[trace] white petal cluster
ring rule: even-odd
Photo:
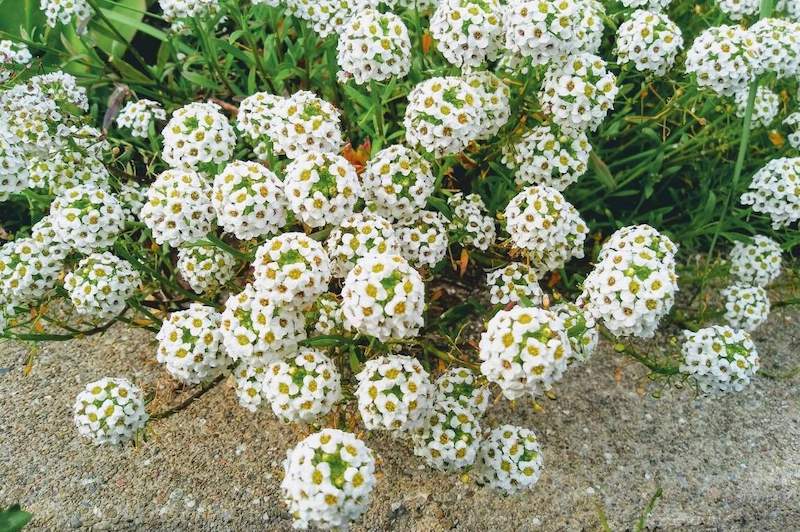
[[[513,302],[517,303],[527,299],[531,305],[537,306],[541,304],[544,295],[538,283],[538,278],[535,272],[525,264],[517,262],[513,262],[504,267],[494,270],[487,275],[487,283],[489,290],[491,303],[505,305]]]
[[[19,66],[23,66],[28,64],[32,61],[32,56],[26,44],[9,40],[0,40],[0,83],[7,81],[11,76],[12,69],[8,68],[8,65]]]
[[[502,24],[503,7],[499,0],[441,0],[430,21],[430,31],[437,43],[437,47],[447,61],[456,66],[467,70],[478,67],[486,61],[493,61],[498,57],[503,44],[504,36]]]
[[[761,69],[762,51],[753,33],[740,27],[723,25],[705,30],[697,37],[688,51],[685,66],[687,73],[695,75],[699,87],[709,89],[721,96],[730,96],[742,91],[746,91]]]
[[[129,102],[122,108],[116,120],[118,127],[123,128],[127,128],[131,130],[131,134],[135,137],[148,138],[150,125],[155,123],[155,121],[166,121],[166,113],[160,103],[146,99],[140,99],[140,100]]]
[[[787,226],[800,219],[800,157],[794,158],[781,158],[772,160],[755,174],[749,186],[749,190],[741,196],[741,204],[752,206],[753,211],[768,215],[772,221],[772,227],[776,229]]]
[[[246,240],[278,233],[287,222],[288,202],[285,195],[283,182],[272,172],[259,163],[235,161],[228,164],[225,168],[214,180],[212,194],[212,203],[220,226],[240,240]]]
[[[472,246],[480,250],[486,250],[493,244],[496,236],[496,230],[493,218],[486,214],[487,209],[481,197],[474,193],[466,195],[458,192],[448,198],[448,204],[452,211],[452,215],[448,229],[451,234],[451,240],[458,242],[466,246]]]
[[[257,92],[242,100],[238,109],[236,128],[249,140],[257,157],[262,160],[267,160],[272,146],[278,142],[278,129],[280,125],[278,113],[287,98],[271,94],[267,92]]]
[[[337,59],[340,69],[338,76],[340,81],[345,82],[351,78],[360,85],[374,81],[382,81],[392,78],[403,78],[409,73],[411,62],[411,43],[406,26],[400,17],[392,13],[381,13],[374,9],[368,9],[354,17],[349,21],[340,35],[337,47]]]
[[[175,379],[188,384],[198,384],[214,378],[225,370],[230,361],[226,355],[221,342],[222,336],[220,328],[221,316],[214,308],[193,302],[187,310],[174,312],[163,322],[160,330],[156,337],[158,344],[156,358]]]
[[[313,303],[318,296],[326,291],[331,277],[330,259],[320,243],[299,232],[292,232],[282,234],[267,241],[257,249],[254,264],[254,286],[276,303],[302,308]]]
[[[344,278],[360,259],[371,253],[380,254],[399,254],[399,244],[392,224],[382,217],[368,213],[356,213],[345,218],[340,225],[332,230],[325,244],[326,250],[331,261],[332,275],[337,278]]]
[[[766,236],[758,235],[753,238],[751,243],[736,242],[730,254],[731,273],[741,284],[765,287],[779,276],[781,271],[782,253],[781,247],[777,242]]]
[[[730,19],[735,21],[739,21],[747,17],[751,17],[758,14],[760,5],[760,0],[717,0],[719,8],[723,13],[727,14]]]
[[[599,339],[599,332],[596,326],[596,322],[591,313],[573,303],[562,303],[551,308],[551,310],[563,320],[566,332],[570,342],[571,348],[571,356],[575,361],[583,362],[589,359],[596,349]]]
[[[12,140],[3,133],[0,133],[0,202],[7,200],[11,194],[17,193],[29,187],[29,176],[27,168],[27,159],[25,151],[22,146]],[[3,116],[0,112],[0,121],[3,121]]]
[[[795,112],[786,117],[782,124],[790,129],[787,139],[791,147],[797,150],[800,150],[800,112]]]
[[[581,53],[571,57],[562,64],[553,64],[548,68],[540,94],[540,98],[543,111],[551,116],[551,120],[565,129],[589,130],[594,131],[600,125],[614,104],[614,100],[619,89],[614,74],[607,70],[605,61],[598,56],[587,53]]]
[[[4,306],[8,304],[18,306],[34,302],[48,291],[54,287],[63,266],[63,254],[53,249],[45,242],[41,243],[33,238],[25,238],[3,244],[0,248],[0,305]]]
[[[534,65],[543,65],[553,61],[558,62],[577,51],[581,43],[581,25],[587,5],[581,0],[543,0],[539,1],[511,0],[506,8],[505,29],[505,46],[510,52],[530,59]]]
[[[48,215],[32,226],[31,231],[31,239],[35,241],[41,248],[46,248],[48,256],[52,256],[59,260],[64,260],[71,251],[71,247],[60,240],[55,230],[52,217]]]
[[[577,181],[588,170],[588,163],[592,148],[584,132],[561,128],[554,123],[538,125],[529,131],[516,143],[503,146],[503,164],[515,170],[515,182],[520,186],[539,184],[561,191]]]
[[[77,27],[82,22],[89,19],[94,12],[86,0],[40,0],[40,6],[46,17],[48,26],[54,29],[59,22],[64,25],[70,25],[74,23]]]
[[[144,426],[149,416],[145,411],[144,398],[140,389],[125,379],[117,378],[104,378],[86,385],[83,391],[79,393],[74,404],[74,420],[81,436],[88,438],[98,445],[105,444],[117,445],[132,440]]]
[[[121,205],[127,220],[138,220],[143,206],[147,200],[146,193],[144,186],[134,181],[128,181],[121,183],[119,191],[117,195],[118,200]]]
[[[766,18],[758,21],[749,28],[761,48],[761,56],[763,67],[766,71],[773,72],[780,78],[790,78],[800,74],[800,23],[774,18]]]
[[[646,248],[653,252],[657,259],[674,269],[675,261],[674,259],[679,247],[668,237],[647,224],[623,227],[612,234],[603,245],[598,256],[598,260],[602,260],[612,252],[629,251],[634,252],[642,248]]]
[[[582,258],[584,254],[583,246],[588,229],[578,212],[557,190],[548,187],[534,185],[525,189],[515,196],[505,209],[508,232],[515,247],[525,252],[535,273],[540,277],[546,273],[560,268],[572,258]]]
[[[214,294],[235,276],[237,263],[236,259],[229,253],[215,246],[209,245],[193,245],[178,250],[177,271],[195,293],[200,294]]]
[[[175,247],[201,239],[211,231],[215,215],[211,200],[211,188],[201,176],[192,170],[175,170],[163,171],[150,186],[147,192],[147,202],[141,210],[140,219],[152,231],[154,240],[160,244],[165,244]]]
[[[434,178],[430,164],[417,152],[401,145],[393,145],[380,151],[368,161],[361,177],[364,197],[368,209],[392,221],[405,219],[412,216],[426,205],[426,201],[434,191]]]
[[[344,144],[342,136],[340,111],[328,102],[317,97],[314,93],[307,91],[300,91],[279,102],[271,128],[271,138],[276,154],[284,154],[292,160],[307,154],[315,154],[321,152],[338,153]]]
[[[703,394],[710,395],[732,391],[741,391],[748,385],[760,367],[756,347],[748,333],[725,326],[714,325],[694,332],[684,331],[685,340],[682,346],[683,360],[679,371],[693,377]]]
[[[772,90],[763,86],[759,86],[757,90],[752,113],[752,121],[753,127],[768,127],[775,119],[780,111],[781,103],[780,96]],[[736,106],[737,106],[736,113],[738,117],[744,118],[746,111],[750,92],[746,90],[735,94]]]
[[[647,9],[651,11],[658,12],[664,11],[672,2],[672,0],[621,0],[621,2],[625,7],[632,8],[638,8]]]
[[[488,322],[486,331],[482,334],[479,346],[479,355],[482,362],[480,369],[490,382],[498,383],[506,399],[513,400],[528,394],[535,398],[552,389],[552,385],[561,379],[571,355],[571,349],[562,318],[551,311],[537,308],[527,308],[518,306],[508,310],[501,310]]]
[[[511,495],[533,487],[539,479],[543,465],[543,457],[539,443],[533,430],[506,424],[492,430],[481,444],[476,463],[476,473],[480,482],[507,495]]]
[[[584,0],[583,15],[580,25],[576,28],[579,45],[577,51],[597,54],[602,44],[603,35],[605,27],[604,20],[606,17],[606,8],[600,0]]]
[[[425,303],[425,287],[420,275],[402,256],[386,254],[370,254],[360,260],[346,277],[342,290],[342,308],[348,330],[354,330],[360,333],[376,337],[382,341],[407,338],[415,335],[424,324],[423,315]]]
[[[250,364],[244,363],[239,365],[235,373],[235,393],[238,399],[240,406],[252,412],[256,412],[259,406],[266,400],[264,396],[264,389],[267,372],[266,368],[262,363]]]
[[[423,458],[429,466],[442,471],[457,471],[470,466],[475,460],[481,440],[481,428],[475,412],[459,403],[451,400],[436,402],[429,411],[426,420],[422,426],[414,431],[412,437],[415,455]]]
[[[118,315],[125,309],[127,300],[134,296],[141,284],[141,277],[128,261],[119,258],[108,252],[94,253],[81,260],[73,271],[67,274],[64,280],[64,285],[74,306],[79,314],[101,319],[110,319]]]
[[[367,360],[363,368],[356,376],[358,383],[356,394],[360,414],[365,426],[369,430],[388,430],[397,433],[415,430],[423,424],[434,397],[435,389],[431,383],[428,374],[416,358],[395,354]]]
[[[329,413],[333,406],[341,397],[340,376],[333,362],[322,352],[311,349],[303,349],[296,356],[274,362],[268,367],[263,389],[264,396],[270,404],[275,415],[287,422],[301,421],[309,423]]]
[[[436,404],[446,401],[455,402],[470,410],[477,417],[482,417],[489,405],[491,394],[488,386],[479,384],[478,380],[471,370],[461,367],[452,367],[438,377],[435,382],[436,390]]]
[[[368,9],[377,8],[378,0],[289,0],[287,3],[290,13],[310,23],[314,31],[323,39],[335,34],[342,34],[351,18],[355,18]]]
[[[479,130],[475,140],[485,140],[493,137],[508,121],[510,115],[509,88],[501,79],[491,72],[487,71],[475,71],[466,75],[464,79],[478,94],[480,98],[480,109],[482,116],[479,122]]]
[[[307,319],[307,328],[312,330],[319,335],[341,335],[344,328],[344,316],[342,310],[340,297],[333,293],[327,292],[316,299]]]
[[[447,232],[447,220],[440,212],[423,210],[412,217],[403,221],[401,225],[395,227],[396,236],[400,247],[400,254],[415,267],[426,267],[433,268],[446,256],[449,242]]]
[[[103,162],[91,155],[81,150],[68,147],[63,147],[40,158],[34,157],[30,159],[27,171],[30,187],[48,189],[51,194],[58,195],[70,189],[81,186],[102,189],[108,189],[110,175]]]
[[[232,157],[236,142],[234,130],[218,105],[208,102],[194,102],[176,110],[162,131],[163,139],[162,159],[173,168],[189,170],[204,171],[211,165],[228,162]]]
[[[356,203],[362,194],[361,186],[354,168],[343,156],[330,153],[309,153],[294,160],[286,169],[285,191],[291,211],[305,224],[313,228],[323,227],[329,224],[337,224],[353,212]]]
[[[618,28],[616,42],[616,51],[619,64],[633,63],[638,71],[651,73],[658,76],[663,76],[671,69],[684,42],[681,30],[667,15],[661,13],[642,10],[637,10]]]
[[[121,206],[115,197],[101,189],[91,187],[79,186],[65,191],[52,202],[50,212],[53,228],[59,240],[77,250],[84,252],[108,247],[112,245],[118,235],[124,228],[125,216]]]
[[[770,302],[766,291],[763,287],[734,284],[721,291],[721,296],[724,301],[725,309],[724,318],[732,327],[746,331],[753,331],[767,320],[770,310]]]
[[[480,107],[481,99],[480,95],[465,79],[451,76],[430,78],[416,85],[409,94],[404,120],[407,142],[412,148],[418,146],[438,157],[457,153],[461,151],[481,133],[481,125],[484,115]]]
[[[221,0],[159,0],[159,5],[161,8],[165,19],[172,24],[172,29],[178,31],[185,29],[188,19],[201,18],[209,18],[216,14],[220,8],[219,4]]]
[[[284,478],[281,485],[289,511],[294,520],[293,527],[300,529],[316,528],[346,530],[350,522],[360,517],[369,506],[371,492],[375,484],[375,459],[371,450],[353,434],[334,429],[324,429],[307,437],[289,451],[283,464]]]

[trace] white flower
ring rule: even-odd
[[[480,445],[476,466],[476,472],[480,482],[500,491],[507,495],[512,495],[526,489],[531,489],[539,479],[543,465],[543,457],[539,443],[535,434],[532,430],[506,424],[492,430]]]
[[[783,125],[790,129],[791,133],[789,133],[788,138],[789,145],[796,150],[800,150],[800,112],[795,112],[786,117],[783,122]]]
[[[567,56],[577,52],[581,44],[581,27],[588,4],[580,0],[543,0],[539,1],[511,0],[506,8],[505,29],[505,46],[510,52],[530,59],[534,65],[544,65],[551,61],[560,62]]]
[[[751,243],[747,244],[740,242],[736,242],[730,254],[731,273],[741,284],[765,287],[779,276],[781,271],[782,250],[780,245],[769,237],[758,235],[753,238]]]
[[[80,27],[81,23],[88,19],[92,16],[93,11],[89,4],[86,0],[40,0],[40,6],[46,17],[48,26],[54,29],[59,22],[64,25],[70,25],[74,23],[76,27]]]
[[[48,215],[32,226],[31,231],[31,239],[37,243],[41,248],[47,250],[47,255],[53,257],[59,261],[65,259],[71,250],[71,247],[60,240],[55,230],[52,216]]]
[[[671,4],[672,0],[620,0],[625,7],[632,8],[641,8],[650,10],[655,12],[659,12],[663,11]]]
[[[486,331],[482,334],[479,346],[479,355],[482,361],[480,369],[490,382],[498,383],[506,399],[513,400],[527,394],[536,397],[552,389],[552,385],[561,379],[571,355],[571,348],[562,319],[553,312],[537,308],[527,308],[518,306],[508,310],[501,310],[488,322]]]
[[[399,250],[399,244],[393,227],[385,218],[369,213],[356,213],[345,218],[340,225],[332,230],[325,244],[326,250],[331,261],[331,268],[334,277],[341,278],[345,277],[357,262],[369,253],[384,254],[397,254]]]
[[[619,64],[633,63],[637,70],[653,74],[657,76],[663,76],[671,69],[684,42],[680,28],[665,14],[641,10],[637,10],[617,29],[616,46],[616,52]]]
[[[20,192],[29,187],[29,174],[27,168],[27,159],[25,151],[22,146],[14,142],[5,134],[0,131],[0,202],[5,201],[13,194]],[[0,112],[0,122],[3,122],[3,116]]]
[[[447,232],[448,221],[441,213],[433,211],[420,211],[416,215],[401,222],[401,225],[395,227],[395,232],[400,248],[400,254],[414,266],[419,267],[427,266],[433,268],[446,256],[449,242]]]
[[[753,127],[768,127],[775,119],[780,111],[781,103],[779,95],[767,87],[761,86],[757,89],[752,115],[752,123]],[[749,98],[749,90],[744,90],[735,94],[736,105],[737,107],[736,113],[738,117],[744,118]]]
[[[218,291],[236,275],[237,260],[229,253],[212,245],[192,245],[178,250],[177,271],[196,294],[214,294]]]
[[[128,220],[138,220],[143,206],[147,200],[146,193],[144,186],[134,181],[126,181],[121,184],[117,197]]]
[[[236,125],[237,129],[243,133],[253,147],[256,156],[261,160],[267,160],[270,150],[274,144],[278,143],[280,123],[278,112],[286,98],[265,92],[256,92],[241,101],[239,108]]]
[[[704,395],[711,395],[731,391],[741,391],[747,386],[760,367],[756,348],[748,332],[715,325],[694,332],[684,331],[685,340],[682,346],[684,360],[680,367],[681,372],[692,377],[696,382]]]
[[[411,62],[411,45],[407,28],[400,17],[391,13],[381,13],[373,9],[367,9],[351,19],[346,25],[339,37],[337,52],[337,60],[341,70],[337,73],[340,81],[345,82],[352,77],[358,85],[374,81],[382,81],[392,78],[403,78],[408,74]]]
[[[65,191],[52,202],[50,212],[53,228],[60,241],[82,252],[106,248],[112,245],[118,235],[124,228],[125,216],[121,206],[115,197],[101,189],[79,186]]]
[[[109,188],[110,174],[101,160],[81,150],[68,147],[64,147],[40,157],[30,157],[27,169],[30,187],[48,189],[51,194],[57,195],[76,187],[91,187],[105,190]]]
[[[328,153],[338,153],[344,144],[342,136],[340,111],[331,104],[319,98],[313,93],[306,91],[300,91],[275,103],[274,120],[270,126],[271,138],[276,154],[284,154],[290,159],[297,159],[307,154]]]
[[[394,145],[380,151],[368,161],[361,177],[363,182],[363,194],[368,209],[390,220],[401,220],[412,216],[419,210],[425,207],[427,200],[434,191],[434,178],[430,164],[419,153],[400,145]]]
[[[776,18],[766,18],[758,21],[749,28],[761,48],[761,57],[764,69],[769,72],[774,72],[779,79],[794,77],[800,74],[800,24]],[[794,0],[792,3],[797,4]]]
[[[346,530],[350,522],[357,519],[366,511],[375,482],[375,459],[371,450],[360,440],[352,434],[335,429],[324,429],[307,437],[289,452],[283,464],[284,478],[281,485],[289,511],[294,520],[293,527],[299,529],[316,528]]]
[[[200,19],[205,19],[213,17],[220,10],[219,0],[159,0],[159,5],[161,8],[165,19],[172,24],[172,29],[176,31],[180,31],[186,28],[189,19],[199,18]]]
[[[334,405],[341,397],[340,376],[334,364],[323,352],[311,349],[303,349],[295,356],[269,364],[263,386],[264,398],[269,402],[275,415],[285,421],[301,421],[309,423],[329,413]]]
[[[493,73],[486,71],[476,71],[468,74],[464,77],[465,81],[476,91],[480,98],[480,110],[483,115],[479,121],[478,130],[476,140],[485,140],[493,137],[508,121],[510,114],[510,106],[509,99],[510,91],[507,85]]]
[[[578,51],[597,54],[602,44],[604,29],[604,20],[606,17],[606,8],[600,0],[584,0],[585,4],[581,24],[576,28],[577,36],[579,42]]]
[[[448,229],[451,234],[451,241],[459,242],[466,246],[472,246],[480,250],[486,250],[493,244],[496,236],[496,230],[493,218],[487,215],[485,205],[481,197],[474,193],[466,195],[458,191],[448,198],[448,204],[452,210],[452,216]]]
[[[345,31],[348,21],[359,16],[365,11],[378,6],[378,0],[292,0],[288,2],[289,13],[311,23],[314,30],[323,39],[335,34],[341,35]]]
[[[446,400],[434,404],[430,410],[423,425],[415,430],[412,436],[414,447],[414,454],[423,458],[428,465],[434,468],[445,471],[457,471],[472,465],[476,457],[481,437],[480,425],[476,414],[472,410],[453,400]]]
[[[162,129],[163,145],[162,158],[170,167],[205,172],[213,165],[225,163],[232,158],[236,142],[235,133],[227,118],[223,115],[219,106],[213,103],[193,102],[175,111],[167,125]]]
[[[135,295],[141,284],[140,274],[133,268],[129,262],[119,258],[108,252],[94,253],[81,260],[73,271],[65,276],[64,285],[74,306],[79,314],[101,319],[108,319],[116,317],[126,308],[126,301]]]
[[[306,328],[313,331],[319,335],[341,335],[344,329],[344,317],[341,306],[341,298],[337,295],[330,292],[326,292],[317,298],[311,310],[307,315],[306,322]]]
[[[776,229],[787,226],[800,219],[800,157],[794,158],[781,158],[772,160],[755,174],[749,186],[750,190],[741,195],[741,204],[752,206],[753,211],[768,215],[772,220],[772,226]]]
[[[0,40],[0,83],[7,81],[11,76],[16,67],[27,65],[31,62],[32,56],[26,44],[9,40]],[[10,69],[8,65],[11,65]]]
[[[479,66],[487,61],[494,61],[499,55],[504,37],[502,22],[503,7],[499,0],[440,0],[430,22],[430,31],[437,43],[437,47],[447,61],[456,66],[469,70]]]
[[[116,120],[118,127],[131,129],[131,134],[135,137],[148,138],[150,125],[157,121],[162,121],[166,120],[166,113],[160,103],[146,99],[132,101],[127,103],[120,112]]]
[[[260,363],[250,364],[244,363],[239,365],[235,373],[235,392],[239,401],[240,406],[254,413],[265,399],[264,396],[264,383],[266,379],[267,371],[265,366]]]
[[[679,247],[668,237],[662,234],[652,227],[645,224],[632,226],[626,226],[613,233],[603,244],[598,257],[598,261],[603,260],[609,254],[627,250],[636,251],[642,248],[646,248],[653,252],[658,260],[671,267],[675,265],[675,256]]]
[[[688,51],[686,61],[686,72],[695,76],[699,87],[709,89],[721,96],[730,96],[742,91],[746,91],[761,69],[762,50],[753,33],[740,27],[722,25],[705,30],[697,37]]]
[[[479,384],[474,372],[466,368],[453,367],[440,375],[435,382],[436,390],[435,404],[447,401],[455,401],[471,411],[477,417],[482,417],[489,405],[491,394],[488,386]]]
[[[506,305],[512,302],[516,303],[526,300],[530,301],[530,305],[537,306],[541,304],[544,295],[538,283],[538,278],[535,272],[527,265],[517,262],[513,262],[504,267],[494,270],[487,275],[487,283],[489,290],[491,304],[497,304]]]
[[[312,228],[323,227],[328,224],[337,224],[353,212],[356,203],[363,193],[355,169],[344,157],[329,153],[309,153],[294,160],[286,169],[285,191],[291,211],[304,223]]]
[[[148,418],[145,408],[143,395],[140,389],[127,380],[119,378],[104,378],[86,385],[83,391],[79,393],[74,404],[74,420],[80,435],[90,439],[97,445],[106,444],[117,445],[134,439],[138,431],[143,429]]]
[[[8,304],[19,306],[34,302],[50,290],[55,287],[58,276],[63,266],[64,255],[57,247],[53,249],[47,242],[41,242],[34,238],[25,238],[3,244],[0,248],[0,307]]]
[[[760,0],[717,0],[719,8],[722,12],[727,14],[730,19],[738,22],[744,18],[753,16],[759,14]]]
[[[767,320],[770,310],[770,303],[766,290],[759,286],[749,286],[741,284],[734,284],[720,292],[724,301],[725,309],[724,318],[732,327],[746,331],[753,331]]]
[[[584,362],[589,359],[596,349],[599,339],[599,333],[594,319],[589,312],[575,304],[571,303],[563,303],[550,308],[554,313],[563,319],[566,332],[571,345],[571,356],[575,361]]]

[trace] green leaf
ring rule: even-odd
[[[21,28],[26,34],[30,35],[34,29],[45,27],[46,19],[40,8],[39,0],[0,0],[0,9],[3,14],[0,18],[0,30],[19,37]]]
[[[606,163],[594,152],[590,153],[589,165],[600,183],[604,185],[609,190],[613,190],[616,186],[616,182]]]
[[[33,516],[31,513],[22,510],[18,504],[10,506],[10,507],[0,512],[0,531],[5,532],[15,532],[21,530],[29,523]]]

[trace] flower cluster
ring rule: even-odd
[[[158,344],[156,358],[158,362],[164,364],[167,371],[175,378],[184,383],[195,384],[210,380],[225,370],[229,360],[221,344],[222,335],[220,330],[221,316],[214,308],[193,302],[188,309],[172,313],[163,323],[156,337]]]
[[[476,463],[476,471],[480,482],[509,495],[517,493],[523,490],[532,488],[539,479],[543,465],[543,458],[540,446],[535,433],[531,430],[506,424],[492,430],[481,444]]]
[[[8,64],[20,66],[29,64],[32,59],[32,56],[26,44],[9,40],[0,40],[0,83],[7,81],[11,76],[11,72],[8,68]]]
[[[429,411],[423,425],[414,431],[412,438],[414,445],[414,454],[423,458],[428,465],[439,470],[450,471],[456,471],[472,465],[478,452],[481,436],[481,429],[475,412],[456,401],[446,400],[436,402]]]
[[[125,379],[115,378],[104,378],[86,385],[83,391],[78,394],[74,406],[74,420],[80,435],[90,439],[97,445],[110,443],[114,445],[132,440],[138,431],[144,427],[149,415],[145,412],[144,398],[140,389]]]
[[[134,181],[128,181],[120,184],[120,189],[117,195],[118,200],[122,206],[124,212],[129,219],[139,219],[142,207],[147,200],[146,195],[146,190],[144,186]]]
[[[599,338],[599,332],[596,326],[596,322],[591,313],[584,309],[573,303],[563,303],[550,308],[556,315],[563,320],[567,336],[570,342],[572,359],[579,362],[583,362],[589,359],[594,352],[598,344]]]
[[[344,316],[342,311],[340,297],[333,293],[328,292],[318,297],[313,306],[311,311],[307,316],[307,328],[311,329],[321,335],[337,335],[341,334],[344,328]]]
[[[186,29],[190,20],[208,18],[212,16],[218,12],[220,0],[159,0],[159,4],[163,13],[165,19],[172,24],[172,29],[176,31],[181,31]]]
[[[86,0],[40,0],[40,6],[46,17],[48,26],[54,28],[59,22],[64,25],[68,25],[73,22],[78,23],[88,20],[94,12]]]
[[[755,78],[761,67],[761,49],[752,33],[740,27],[723,25],[706,29],[695,40],[687,53],[686,66],[687,73],[694,74],[698,85],[703,88],[708,88],[719,95],[730,96],[743,91],[747,91],[750,84]]]
[[[800,112],[795,112],[786,117],[783,122],[784,126],[788,127],[791,131],[788,136],[789,145],[796,150],[800,150]]]
[[[341,35],[345,30],[348,21],[369,9],[377,7],[377,0],[290,0],[286,2],[290,14],[309,22],[316,33],[323,39],[335,34]]]
[[[722,290],[721,295],[724,301],[725,309],[724,319],[733,327],[751,332],[767,320],[770,310],[770,302],[764,287],[735,284]]]
[[[331,360],[321,352],[305,348],[292,358],[274,362],[268,367],[263,387],[263,395],[270,404],[275,415],[288,422],[298,421],[311,422],[328,413],[341,396],[340,378],[337,369]]]
[[[23,238],[5,244],[0,247],[0,308],[8,305],[19,306],[35,301],[55,286],[57,278],[63,266],[64,254],[57,248],[53,249],[47,242],[40,242],[33,238]]]
[[[352,213],[356,203],[362,194],[361,187],[355,169],[343,156],[327,153],[317,153],[311,152],[295,160],[286,168],[285,189],[290,209],[304,223],[313,228],[322,227],[328,224],[338,224],[347,216]]]
[[[177,270],[193,291],[198,294],[214,294],[235,276],[237,263],[235,258],[229,253],[213,245],[193,245],[178,250]]]
[[[338,64],[341,69],[337,77],[343,82],[352,77],[358,85],[374,81],[383,81],[393,77],[400,78],[407,76],[410,68],[411,44],[407,28],[400,17],[391,13],[381,13],[373,9],[368,9],[349,21],[339,39],[337,51]]]
[[[755,174],[749,186],[750,190],[741,196],[741,204],[752,206],[753,211],[766,214],[771,218],[773,228],[777,229],[787,226],[800,219],[800,157],[794,158],[781,158],[772,160]]]
[[[395,227],[396,236],[400,249],[400,254],[415,267],[425,267],[433,268],[446,256],[449,242],[447,232],[447,219],[439,212],[423,210],[419,212],[411,218],[407,219],[400,225]]]
[[[258,128],[262,132],[265,127],[277,154],[284,154],[292,160],[307,154],[316,154],[321,152],[336,153],[343,145],[339,110],[326,101],[307,91],[300,91],[287,98],[278,101],[277,105],[268,99],[261,103],[267,108],[276,105],[273,117],[263,124],[264,118],[259,117]]]
[[[758,235],[753,238],[751,243],[747,244],[736,242],[730,254],[731,274],[742,284],[753,286],[766,286],[777,278],[781,271],[782,251],[780,245],[769,237]]]
[[[265,92],[257,92],[241,100],[237,115],[236,127],[250,143],[256,156],[262,160],[268,159],[271,147],[280,141],[278,131],[281,125],[279,118],[279,111],[287,100],[286,98]]]
[[[744,390],[759,368],[759,358],[754,344],[748,333],[725,326],[714,325],[694,332],[684,331],[685,340],[682,346],[684,360],[680,367],[681,372],[693,377],[702,392],[708,395],[723,392]]]
[[[490,393],[488,386],[479,384],[475,375],[470,369],[454,367],[440,375],[435,382],[436,390],[436,403],[447,401],[455,402],[470,410],[477,417],[482,416],[489,405]]]
[[[491,303],[505,305],[524,301],[530,305],[538,306],[542,303],[544,295],[538,283],[538,278],[535,272],[527,265],[517,262],[513,262],[504,267],[490,272],[487,277]]]
[[[663,76],[674,64],[679,51],[683,46],[684,42],[680,28],[664,14],[641,10],[636,10],[629,19],[617,28],[616,51],[619,64],[633,63],[637,70],[652,73],[657,76]]]
[[[102,249],[111,246],[124,227],[125,216],[121,206],[115,197],[101,189],[79,186],[65,191],[52,202],[50,212],[53,228],[59,240],[77,250],[81,251]]]
[[[179,168],[187,170],[206,171],[209,166],[226,162],[231,159],[236,142],[234,130],[218,105],[213,103],[193,102],[175,111],[163,131],[163,146],[162,159],[173,168]]]
[[[719,8],[723,13],[727,14],[730,19],[738,22],[744,18],[753,16],[759,13],[760,0],[717,0]]]
[[[800,24],[776,18],[766,18],[758,21],[749,28],[761,49],[761,59],[763,68],[767,71],[775,73],[778,78],[789,78],[800,74]]]
[[[430,30],[439,50],[447,61],[458,67],[469,69],[478,67],[485,62],[495,60],[499,55],[504,38],[502,24],[502,7],[499,0],[441,0],[430,21]]]
[[[235,393],[238,399],[240,406],[255,413],[264,400],[264,389],[267,373],[266,367],[260,361],[252,364],[244,363],[239,365],[235,374]]]
[[[304,307],[313,303],[317,296],[325,292],[331,277],[330,259],[321,244],[302,233],[292,232],[282,234],[267,241],[257,249],[254,264],[254,286],[274,301],[282,304],[300,307]]]
[[[64,286],[78,313],[100,319],[114,318],[126,308],[126,300],[134,296],[141,283],[141,278],[138,272],[134,270],[130,263],[115,256],[107,251],[103,253],[93,253],[79,262],[75,270],[67,274],[64,280]]]
[[[29,177],[26,160],[26,155],[23,147],[13,141],[2,132],[0,132],[0,202],[7,200],[13,194],[20,192],[29,187]],[[3,121],[3,116],[0,112],[0,121]]]
[[[116,120],[118,127],[123,128],[127,128],[131,130],[131,134],[135,137],[147,138],[149,134],[150,126],[157,121],[166,121],[166,113],[160,103],[146,99],[141,99],[136,101],[128,102],[120,112]]]
[[[360,259],[371,253],[380,254],[398,254],[399,246],[392,224],[382,217],[368,213],[356,213],[344,219],[339,226],[333,229],[328,238],[325,245],[331,264],[333,277],[344,278]]]
[[[505,16],[505,46],[511,53],[531,59],[533,65],[542,65],[551,62],[559,62],[572,53],[576,52],[581,43],[580,30],[587,4],[580,0],[546,0],[540,1],[512,0],[506,9]]]
[[[434,191],[434,178],[430,164],[419,153],[400,145],[394,145],[380,151],[369,160],[361,177],[364,197],[368,209],[390,220],[402,220],[412,216],[425,205],[428,198]]]
[[[107,189],[110,175],[103,163],[95,157],[82,150],[69,147],[63,147],[55,151],[50,152],[46,158],[30,158],[27,173],[30,187],[46,189],[51,193],[57,195],[76,187],[91,187],[99,189]]]
[[[767,87],[759,86],[757,90],[752,113],[752,123],[754,127],[762,126],[767,127],[774,121],[780,110],[781,103],[779,95]],[[745,90],[736,94],[735,97],[737,109],[737,116],[743,118],[746,112],[749,96],[749,91]]]
[[[489,71],[476,71],[468,74],[463,78],[480,96],[480,109],[482,116],[478,125],[479,130],[475,140],[485,140],[494,136],[508,121],[511,112],[509,100],[510,92],[509,88],[504,81]]]
[[[485,205],[481,197],[477,194],[465,194],[458,192],[448,197],[448,204],[452,211],[452,215],[448,229],[452,236],[451,240],[459,242],[466,246],[472,246],[480,250],[486,250],[494,242],[496,235],[496,230],[493,218],[487,215]]]

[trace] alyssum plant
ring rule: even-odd
[[[280,420],[307,424],[317,430],[288,452],[282,486],[296,527],[344,528],[366,510],[376,478],[374,453],[354,434],[338,430],[344,409],[357,409],[364,427],[405,438],[428,466],[449,471],[472,470],[472,477],[509,495],[534,486],[543,467],[542,451],[533,430],[512,425],[481,427],[481,419],[496,392],[510,400],[546,396],[572,367],[590,358],[602,334],[667,384],[692,384],[701,396],[743,390],[760,369],[756,347],[748,333],[765,321],[771,305],[765,289],[781,272],[782,250],[794,250],[799,238],[788,228],[800,218],[800,114],[791,114],[800,66],[800,27],[796,2],[728,2],[553,0],[348,0],[162,1],[143,10],[141,2],[41,0],[41,23],[6,28],[0,46],[0,192],[5,228],[17,237],[0,247],[0,330],[17,341],[54,341],[100,333],[119,321],[152,330],[159,345],[153,354],[174,379],[202,391],[229,375],[241,405],[253,411],[268,406]],[[74,403],[78,432],[98,444],[132,441],[149,419],[144,391],[126,379],[106,377],[86,385]],[[636,352],[629,340],[652,337],[665,321],[686,327],[681,351],[661,356]],[[485,296],[453,305],[442,285],[460,285],[486,274]],[[466,343],[461,331],[475,317],[486,321],[479,343]],[[681,258],[705,249],[709,262],[701,269],[681,265]],[[685,308],[673,308],[681,271],[687,274]],[[734,240],[729,256],[718,261],[717,244]],[[782,113],[789,140],[771,128]],[[704,303],[718,291],[719,311]]]

